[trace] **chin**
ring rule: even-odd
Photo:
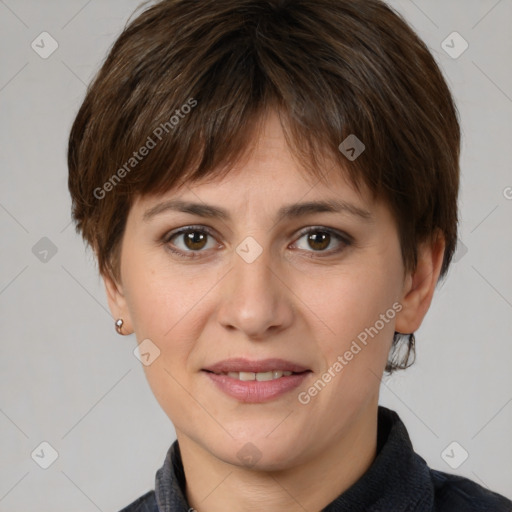
[[[287,435],[276,439],[271,439],[262,435],[260,430],[257,435],[253,436],[249,434],[237,438],[223,443],[218,443],[204,444],[205,447],[212,455],[226,463],[246,469],[251,469],[257,471],[278,471],[291,468],[300,456],[296,448],[303,445],[300,440],[296,439]]]

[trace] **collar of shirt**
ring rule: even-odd
[[[434,492],[429,469],[424,459],[414,452],[406,428],[396,413],[379,405],[378,416],[378,453],[372,464],[359,480],[323,509],[323,512],[380,512],[389,511],[391,504],[394,512],[404,512],[413,510],[417,512],[430,512],[433,508]],[[185,478],[179,446],[176,440],[169,449],[163,466],[157,471],[155,486],[156,501],[160,512],[187,512],[192,509],[187,502],[185,492]]]

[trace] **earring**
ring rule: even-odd
[[[122,335],[122,331],[121,331],[124,321],[121,319],[117,319],[115,323],[115,327],[118,334]]]

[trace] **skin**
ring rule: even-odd
[[[287,146],[277,116],[269,115],[251,153],[226,176],[216,181],[191,183],[160,196],[139,197],[131,208],[121,246],[119,281],[103,275],[112,316],[124,319],[123,334],[135,332],[138,342],[148,338],[160,349],[160,356],[144,370],[156,398],[174,425],[183,458],[189,504],[200,512],[266,510],[271,511],[320,510],[361,477],[376,456],[378,390],[395,330],[404,333],[417,331],[430,305],[439,274],[445,245],[442,237],[420,247],[416,270],[406,273],[402,260],[396,224],[384,202],[373,200],[365,189],[358,193],[343,177],[343,170],[330,168],[327,185],[311,178],[300,167]],[[277,357],[298,363],[312,370],[301,387],[266,403],[243,403],[222,393],[200,369],[230,357],[257,359]],[[298,401],[298,393],[308,389],[350,346],[352,341],[398,301],[402,308],[306,406]],[[285,204],[339,198],[371,213],[370,221],[346,212],[310,213],[299,218],[275,220],[276,211]],[[144,213],[166,200],[178,198],[228,209],[232,219],[203,218],[195,214],[166,210],[144,221]],[[210,227],[213,234],[194,247],[181,235],[162,243],[162,238],[178,228],[192,225]],[[262,254],[250,264],[237,254],[236,247],[249,235],[262,247]],[[327,228],[350,235],[354,242],[348,246],[333,236],[325,242],[309,241],[304,227],[319,235]],[[256,464],[245,462],[236,455],[248,442],[259,458]],[[195,258],[178,257],[167,249],[174,244],[175,249],[194,254]]]

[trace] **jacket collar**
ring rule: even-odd
[[[419,512],[431,511],[433,507],[434,495],[429,469],[424,459],[414,452],[407,430],[397,414],[391,410],[379,405],[378,414],[378,453],[372,464],[359,480],[323,509],[323,512],[380,512],[391,509],[395,512],[404,512],[412,510]],[[160,512],[186,512],[190,509],[185,495],[186,483],[179,446],[176,440],[169,449],[163,466],[157,471],[155,486],[156,499]]]

